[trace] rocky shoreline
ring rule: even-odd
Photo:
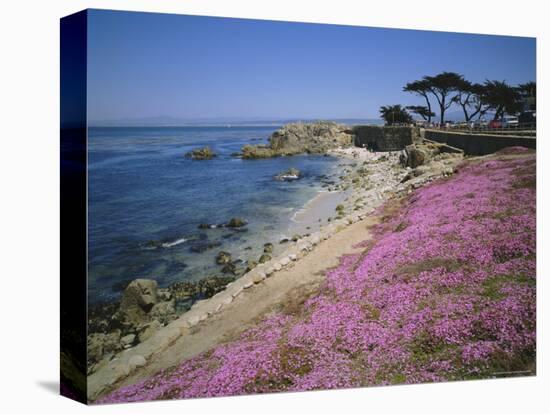
[[[353,143],[353,135],[352,131],[348,126],[331,122],[320,121],[313,123],[291,123],[284,126],[280,129],[272,134],[267,145],[258,144],[256,145],[247,145],[242,148],[240,156],[244,159],[257,159],[296,155],[305,153],[310,154],[325,154],[330,150],[344,146],[351,146]]]
[[[120,303],[111,303],[90,312],[90,333],[88,337],[88,373],[94,380],[96,396],[108,386],[146,363],[148,359],[166,347],[177,338],[190,332],[213,315],[219,314],[243,292],[250,289],[284,269],[289,268],[325,241],[348,226],[363,220],[386,200],[409,192],[432,180],[452,174],[456,166],[462,159],[462,152],[437,144],[428,142],[408,147],[400,152],[373,153],[363,148],[357,148],[346,145],[332,148],[325,153],[343,158],[342,172],[337,181],[325,180],[322,185],[329,191],[346,194],[343,202],[335,206],[334,213],[318,226],[318,230],[278,242],[283,249],[277,256],[273,254],[273,243],[269,242],[264,245],[264,253],[256,260],[249,260],[238,273],[231,257],[224,251],[218,253],[219,263],[224,268],[232,267],[223,275],[209,277],[197,282],[178,282],[166,288],[159,288],[153,279],[136,279],[126,287]],[[182,309],[181,303],[189,305]]]

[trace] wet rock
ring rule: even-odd
[[[229,262],[224,265],[221,271],[226,274],[231,274],[235,275],[239,272],[238,271],[236,264],[232,262]]]
[[[216,259],[216,263],[220,265],[230,263],[232,259],[230,253],[223,251],[221,251],[217,254]]]
[[[244,145],[241,150],[241,157],[244,159],[256,159],[269,158],[274,157],[280,155],[268,146],[264,145]]]
[[[267,254],[262,254],[260,258],[259,259],[259,263],[264,263],[269,261],[270,259],[271,261],[271,255]]]
[[[267,243],[265,244],[264,245],[264,253],[268,253],[269,254],[273,253],[273,249],[274,247],[272,243]]]
[[[225,225],[228,227],[233,228],[239,228],[244,226],[248,223],[246,221],[240,218],[236,217],[232,218],[231,218],[229,222]]]
[[[157,289],[157,297],[159,301],[170,301],[172,298],[172,294],[168,288],[161,288]]]
[[[155,249],[161,247],[162,247],[163,242],[156,240],[150,240],[145,243],[144,247],[148,249]]]
[[[216,156],[216,154],[212,151],[210,147],[206,146],[202,148],[195,149],[187,153],[186,156],[195,160],[209,160]]]
[[[276,180],[283,181],[291,181],[299,179],[301,175],[301,173],[298,169],[294,168],[291,168],[287,170],[278,174],[274,177]]]
[[[257,264],[256,262],[252,260],[248,260],[247,262],[246,271],[247,272],[251,271],[253,269],[257,266]]]
[[[208,250],[218,247],[222,245],[222,243],[218,241],[198,241],[189,248],[190,252],[197,253],[202,253]]]

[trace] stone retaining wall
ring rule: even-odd
[[[354,139],[354,145],[358,147],[366,147],[375,151],[399,151],[418,140],[419,133],[417,128],[406,126],[390,126],[361,125],[353,127]]]
[[[447,144],[454,147],[464,150],[466,155],[485,155],[493,153],[507,147],[518,146],[534,149],[536,149],[536,138],[532,137],[506,135],[476,134],[435,130],[425,130],[424,137],[429,140]]]

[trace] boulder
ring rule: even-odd
[[[348,127],[332,122],[321,121],[310,123],[293,123],[287,124],[270,136],[268,145],[247,145],[242,148],[242,159],[259,158],[264,158],[293,155],[305,153],[324,153],[331,149],[343,146],[350,146],[353,142],[353,132]]]
[[[234,262],[229,262],[224,265],[221,270],[223,274],[230,274],[235,275],[240,272],[239,271],[237,267]]]
[[[220,265],[230,263],[232,259],[231,258],[231,254],[227,252],[223,251],[221,251],[217,254],[216,259],[216,263]]]
[[[117,353],[122,349],[121,338],[121,333],[118,329],[108,333],[93,333],[88,335],[87,340],[87,357],[89,365],[99,362],[106,355]]]
[[[228,227],[233,228],[238,228],[246,225],[247,224],[246,221],[240,218],[236,217],[232,218],[231,218],[229,222],[225,225]]]
[[[252,282],[256,284],[259,283],[265,279],[266,279],[266,274],[262,272],[257,272],[259,273],[255,273],[252,277]]]
[[[207,160],[211,159],[216,156],[210,147],[206,146],[202,148],[195,149],[187,153],[186,156],[195,160]]]
[[[257,262],[256,262],[252,260],[248,260],[247,262],[246,271],[247,272],[251,271],[253,269],[257,266]]]
[[[158,288],[160,289],[157,289],[157,297],[159,301],[170,301],[172,298],[172,294],[169,288],[161,288],[163,289]]]
[[[274,177],[276,180],[283,181],[291,181],[299,179],[301,175],[301,173],[298,169],[294,168],[291,168],[278,174]]]
[[[243,159],[256,159],[269,158],[277,156],[277,153],[267,146],[263,145],[244,145],[241,150],[241,155]]]
[[[177,318],[176,310],[175,305],[174,299],[169,301],[165,301],[155,304],[151,310],[150,315],[151,319],[155,320],[162,324],[166,324],[173,320]]]
[[[266,253],[262,254],[260,258],[259,259],[259,263],[264,263],[269,261],[270,259],[271,261],[271,256],[268,254],[264,254]]]
[[[400,154],[399,159],[402,166],[406,167],[415,168],[423,164],[427,159],[427,153],[423,150],[414,145],[408,145]]]
[[[431,161],[434,160],[458,157],[463,157],[463,151],[445,144],[428,141],[424,141],[424,142],[406,146],[404,150],[400,154],[399,158],[400,164],[404,167],[409,167],[414,169]]]
[[[104,340],[105,334],[100,333],[89,334],[87,340],[87,358],[89,364],[94,363],[98,361],[103,357],[104,351]]]
[[[149,313],[158,300],[157,295],[157,281],[149,279],[135,279],[126,288],[123,294],[118,311],[113,318],[117,319],[124,327],[141,325],[149,320]]]
[[[131,347],[134,343],[136,338],[136,335],[134,334],[128,334],[120,339],[121,345],[125,348]]]

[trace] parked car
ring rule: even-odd
[[[502,128],[502,121],[499,119],[494,119],[489,122],[488,127],[490,129],[498,129]]]
[[[516,116],[504,116],[502,122],[502,126],[505,128],[515,128],[518,126],[519,122],[518,117]]]
[[[455,128],[459,128],[463,129],[471,127],[470,126],[470,124],[468,122],[462,121],[454,124],[454,125]]]
[[[487,129],[489,124],[486,120],[482,119],[478,120],[476,120],[473,124],[473,128],[476,129]]]

